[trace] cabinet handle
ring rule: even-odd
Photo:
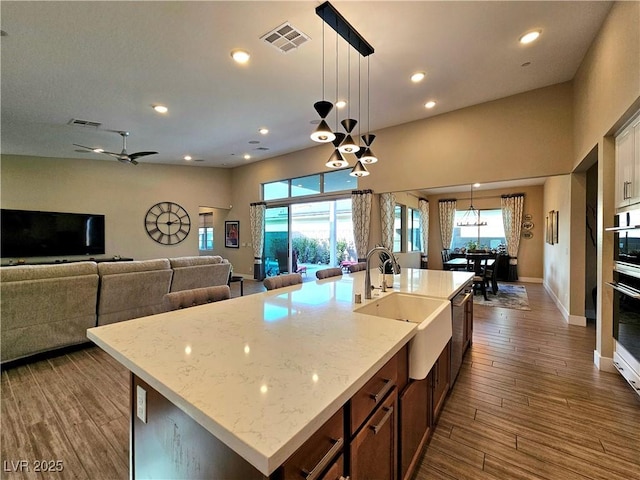
[[[391,416],[393,412],[393,407],[383,408],[386,412],[384,416],[378,425],[371,426],[369,427],[373,430],[374,434],[377,434],[388,420]]]
[[[620,364],[619,363],[614,361],[614,365],[618,370],[623,371],[625,370],[620,366]]]
[[[307,480],[313,480],[317,479],[333,458],[343,446],[344,442],[343,438],[339,438],[333,445],[329,450],[321,459],[311,471],[308,471],[304,469],[302,471],[303,476]]]
[[[387,393],[394,385],[392,381],[392,379],[384,379],[385,384],[380,391],[376,394],[371,394],[370,396],[374,401],[376,404],[381,400],[384,398]]]

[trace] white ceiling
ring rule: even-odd
[[[184,164],[231,167],[318,145],[308,139],[317,116],[311,105],[321,98],[322,21],[315,13],[316,1],[268,2],[15,2],[1,1],[1,28],[8,36],[1,36],[2,154],[111,160],[105,155],[76,151],[75,143],[120,152],[122,139],[110,130],[129,130],[128,151],[157,150],[160,154],[140,159],[142,163]],[[337,1],[332,3],[376,50],[370,58],[371,79],[371,131],[392,126],[572,79],[612,2],[377,2]],[[298,49],[284,55],[258,38],[287,21],[312,38]],[[366,128],[366,60],[362,64],[362,108],[358,117],[358,56],[352,51],[351,117],[362,118]],[[326,99],[334,101],[336,36],[328,26],[325,31]],[[340,97],[346,97],[347,45],[341,38],[337,47],[340,65]],[[542,29],[541,39],[530,46],[520,46],[518,36],[536,27]],[[246,48],[252,55],[249,65],[239,66],[230,59],[231,49]],[[99,129],[67,125],[74,118],[103,123]],[[427,72],[426,80],[412,85],[408,76],[419,69]],[[168,106],[169,114],[160,115],[151,110],[154,103]],[[429,98],[439,103],[432,111],[422,107]],[[266,137],[257,132],[264,125],[271,131]],[[181,160],[186,153],[201,162]],[[241,158],[247,152],[252,160]]]

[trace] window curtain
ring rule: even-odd
[[[354,239],[358,261],[364,261],[367,253],[371,215],[371,209],[373,190],[354,190],[351,195],[352,203],[352,218]]]
[[[395,211],[395,195],[392,193],[384,193],[380,195],[381,213],[382,245],[391,251],[393,251]]]
[[[511,195],[501,195],[501,203],[503,222],[507,247],[507,252],[509,256],[509,266],[508,281],[518,281],[517,268],[517,257],[520,243],[524,198],[524,194],[513,194]]]
[[[422,250],[424,255],[428,255],[428,247],[429,225],[429,202],[425,199],[419,199],[419,203],[418,203],[420,215],[420,224],[422,240]]]
[[[452,238],[455,218],[456,206],[457,203],[455,199],[444,199],[439,201],[440,232],[442,243],[442,249],[450,249]]]
[[[254,279],[258,280],[262,280],[264,276],[262,272],[262,260],[264,244],[265,224],[265,219],[266,203],[263,202],[250,203],[250,224],[252,241],[254,258]]]

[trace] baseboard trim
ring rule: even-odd
[[[543,285],[548,294],[550,295],[553,301],[567,323],[569,323],[569,313],[564,306],[557,297],[556,295],[546,282],[543,282]]]
[[[579,326],[586,327],[587,321],[587,320],[585,316],[573,315],[569,314],[567,321],[570,325],[574,325]]]
[[[618,371],[615,367],[613,362],[613,358],[607,357],[602,357],[598,351],[594,349],[594,363],[599,370],[611,373],[618,373]]]
[[[532,277],[519,277],[518,282],[531,283],[543,284],[543,280],[542,278]]]

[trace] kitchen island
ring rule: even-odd
[[[136,461],[136,454],[149,446],[136,443],[135,430],[142,430],[153,423],[155,413],[150,402],[157,394],[179,413],[162,417],[165,424],[181,414],[191,419],[225,449],[224,457],[239,456],[232,463],[246,469],[253,478],[274,476],[281,465],[324,425],[406,346],[415,333],[417,325],[354,312],[356,293],[363,297],[364,272],[356,273],[220,302],[89,329],[88,337],[132,372],[132,433],[131,458],[132,477],[149,467]],[[376,291],[373,300],[363,300],[363,304],[396,292],[450,299],[466,285],[471,277],[470,273],[404,269],[386,294]],[[177,431],[177,422],[172,426],[173,436],[156,424],[156,447],[168,450],[174,465],[192,472],[194,477],[201,475],[203,459],[190,443],[186,430]],[[150,398],[143,412],[137,407],[142,398],[139,386]]]

